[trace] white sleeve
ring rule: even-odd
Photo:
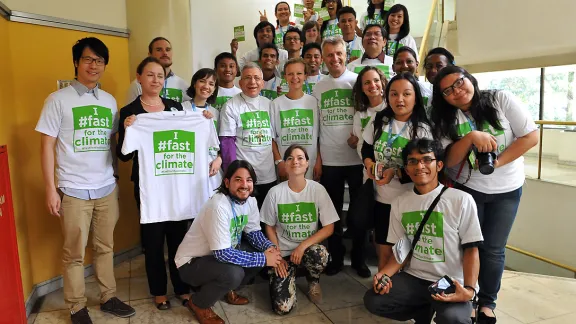
[[[135,79],[130,85],[128,92],[126,96],[126,104],[124,105],[127,105],[133,102],[138,96],[142,94],[142,90],[140,85],[138,81]]]
[[[405,44],[404,45],[412,48],[415,52],[417,57],[416,58],[417,61],[419,61],[418,55],[419,55],[418,49],[414,38],[410,35],[408,35],[400,41]]]
[[[266,224],[272,226],[276,226],[278,218],[276,204],[276,199],[275,194],[276,190],[271,189],[266,196],[261,209],[260,213],[261,221]]]
[[[247,202],[249,205],[249,211],[248,222],[244,229],[245,234],[246,233],[250,233],[252,232],[261,230],[260,223],[260,214],[258,208],[256,199],[252,197],[250,197]]]
[[[446,149],[449,145],[453,143],[453,140],[446,136],[445,136],[440,139],[440,142],[443,148]]]
[[[366,12],[364,12],[361,16],[358,22],[358,25],[363,32],[366,26],[366,18],[368,13]]]
[[[226,249],[231,247],[232,243],[230,235],[230,216],[223,206],[217,206],[205,211],[205,217],[202,217],[200,225],[207,239],[209,247],[211,251]]]
[[[276,130],[281,129],[281,125],[277,125],[277,124],[279,120],[279,114],[280,108],[278,102],[278,97],[272,101],[271,100],[269,112],[270,110],[270,119],[272,131],[272,136],[276,143],[279,143],[279,138],[280,136]]]
[[[62,111],[60,101],[55,99],[52,95],[47,98],[45,102],[38,122],[35,130],[43,134],[53,137],[57,137],[60,131],[62,120]]]
[[[246,52],[238,61],[238,71],[242,71],[242,68],[248,63],[249,63],[248,57],[251,52],[249,51],[250,52]]]
[[[399,212],[399,207],[400,201],[399,197],[392,202],[391,207],[389,222],[389,228],[386,241],[394,244],[400,240],[400,238],[404,237],[405,233],[406,233],[404,228],[401,223]]]
[[[237,123],[235,113],[233,108],[230,103],[232,100],[231,98],[223,107],[220,115],[219,126],[219,136],[236,136]]]
[[[460,221],[458,231],[461,245],[469,243],[483,241],[483,238],[478,218],[477,206],[473,198],[468,193],[462,197],[460,209],[452,212],[460,213]],[[447,189],[450,190],[455,190],[453,189]]]
[[[362,136],[363,140],[370,145],[373,145],[374,143],[374,118],[371,118],[370,120],[364,129]]]
[[[316,202],[318,205],[320,222],[324,226],[335,223],[335,222],[341,220],[336,210],[332,201],[325,188],[321,184],[317,184],[315,188]]]
[[[130,127],[126,127],[124,140],[121,150],[122,154],[126,155],[138,150],[140,146],[139,136],[137,127],[135,127],[138,123],[137,119]]]
[[[500,106],[507,120],[509,121],[512,132],[515,138],[522,137],[538,129],[532,117],[524,105],[511,93],[507,91],[498,91],[497,96]]]

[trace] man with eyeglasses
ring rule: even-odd
[[[226,102],[220,115],[219,129],[222,160],[222,168],[225,172],[229,165],[237,159],[248,161],[254,168],[258,181],[255,185],[256,200],[260,209],[269,190],[275,185],[276,175],[272,147],[272,136],[273,132],[270,117],[270,100],[260,95],[264,85],[262,69],[255,63],[249,62],[242,69],[239,84],[242,92]]]
[[[163,89],[160,95],[164,98],[173,100],[179,102],[189,101],[191,98],[187,96],[188,83],[184,80],[176,75],[174,73],[171,69],[172,63],[172,57],[173,53],[171,44],[165,37],[155,37],[150,43],[148,47],[149,51],[147,55],[157,58],[165,69],[166,75]],[[136,98],[142,94],[142,90],[141,86],[136,79],[131,84],[128,92],[126,104],[132,103]]]
[[[386,43],[387,34],[385,28],[376,24],[369,24],[364,30],[362,40],[365,52],[361,59],[353,61],[347,65],[347,69],[358,74],[365,66],[373,66],[383,71],[384,74],[389,81],[393,72],[393,57],[386,55],[384,50]]]
[[[435,322],[440,324],[463,323],[471,323],[472,301],[478,289],[477,284],[480,264],[478,248],[483,239],[477,214],[477,207],[471,195],[460,190],[444,187],[438,180],[438,175],[443,167],[444,149],[439,141],[427,139],[416,139],[410,141],[401,153],[406,172],[414,183],[414,189],[401,195],[392,203],[387,241],[394,245],[394,257],[373,277],[373,288],[367,291],[364,297],[364,305],[372,314],[400,321],[415,319],[416,323],[430,323],[432,314],[436,313]],[[431,293],[429,287],[444,276],[448,276],[453,282],[453,290],[445,293]],[[408,254],[417,231],[420,226],[424,226],[420,238],[414,248],[412,254]],[[427,221],[423,224],[423,217],[438,195],[441,195],[436,206],[431,212]]]
[[[114,229],[119,217],[118,196],[115,171],[115,136],[118,126],[118,114],[116,101],[111,95],[99,88],[99,81],[109,60],[108,49],[103,42],[96,38],[91,37],[79,40],[72,48],[76,79],[67,87],[51,94],[46,100],[36,128],[41,135],[41,162],[46,193],[46,204],[51,215],[59,217],[64,238],[62,259],[63,267],[64,299],[70,311],[72,324],[88,324],[92,323],[86,307],[84,272],[84,257],[89,233],[92,232],[94,253],[93,262],[100,291],[101,310],[119,317],[129,317],[135,314],[135,310],[115,297],[116,293],[116,285],[113,261]],[[55,157],[54,152],[56,148],[56,155],[58,184],[54,184]]]

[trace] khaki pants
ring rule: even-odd
[[[75,312],[85,307],[87,299],[85,295],[84,264],[85,251],[90,230],[92,231],[93,245],[93,266],[101,294],[101,304],[115,296],[116,290],[113,261],[113,232],[119,216],[118,195],[118,186],[112,193],[103,198],[91,200],[84,200],[65,195],[63,195],[61,207],[61,225],[64,238],[63,253],[63,266],[64,298],[71,311]]]

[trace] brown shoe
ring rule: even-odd
[[[233,291],[229,291],[231,292],[228,292],[225,299],[228,304],[235,305],[245,305],[249,303],[249,300],[245,297],[241,296],[237,294]]]
[[[188,307],[193,313],[200,324],[225,324],[224,320],[221,318],[210,308],[203,309],[193,304],[192,300],[189,300],[187,304]]]

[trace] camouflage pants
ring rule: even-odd
[[[299,266],[288,260],[288,275],[285,279],[276,275],[274,269],[269,269],[270,281],[270,295],[272,304],[272,308],[274,312],[280,315],[288,314],[296,305],[296,271]],[[308,282],[318,282],[321,274],[326,266],[329,254],[326,248],[322,245],[314,244],[304,251],[300,266],[304,267],[307,271],[306,277]]]

